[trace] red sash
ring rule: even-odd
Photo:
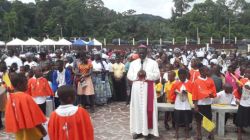
[[[148,129],[153,129],[153,116],[154,100],[154,82],[152,81],[147,81],[148,85],[147,89],[148,88],[147,92],[148,90],[147,105],[147,109],[148,125]]]

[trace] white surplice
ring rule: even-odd
[[[138,79],[137,74],[140,71],[141,67],[141,61],[142,60],[138,59],[131,62],[130,67],[128,71],[127,78],[133,82],[131,93],[130,114],[130,131],[131,133],[142,134],[146,137],[149,133],[155,136],[159,136],[158,127],[158,118],[157,103],[157,99],[156,92],[154,92],[153,109],[153,129],[148,129],[147,108],[147,82],[137,81],[136,80]],[[160,78],[160,73],[159,68],[157,62],[149,58],[146,58],[143,63],[143,70],[146,71],[146,80],[154,81]]]

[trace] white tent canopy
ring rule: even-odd
[[[55,45],[62,46],[71,46],[73,44],[71,42],[63,38],[61,39],[55,43]]]
[[[48,38],[49,39],[44,39],[41,43],[40,45],[43,46],[52,46],[56,45],[56,41],[53,40]]]
[[[102,43],[95,39],[94,39],[88,43],[90,44],[88,45],[93,46],[102,46]]]
[[[5,42],[1,41],[0,42],[0,46],[5,46]]]
[[[38,46],[42,43],[38,41],[33,38],[30,38],[26,41],[25,41],[24,45],[31,46]]]
[[[16,38],[11,41],[5,44],[8,46],[23,46],[25,42],[24,41],[17,38]]]

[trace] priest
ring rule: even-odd
[[[140,137],[144,136],[147,138],[151,137],[152,135],[157,137],[159,136],[158,129],[158,119],[157,102],[157,98],[156,93],[154,89],[154,81],[160,78],[160,73],[159,68],[157,62],[147,57],[147,47],[143,45],[140,45],[138,49],[139,59],[133,61],[130,65],[127,76],[128,79],[133,82],[131,93],[130,114],[130,131],[133,135],[133,139],[136,139]]]

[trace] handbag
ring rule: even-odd
[[[87,82],[85,80],[80,82],[80,87],[83,88],[87,87]]]

